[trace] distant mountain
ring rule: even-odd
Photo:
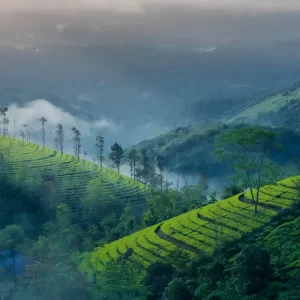
[[[31,47],[22,45],[18,48],[0,47],[0,106],[15,103],[21,106],[37,98],[44,98],[54,105],[60,107],[75,116],[96,121],[101,115],[113,119],[122,129],[121,133],[113,138],[127,146],[137,143],[146,137],[150,138],[179,126],[195,125],[240,112],[246,107],[244,103],[270,90],[277,89],[290,85],[300,78],[299,42],[281,42],[275,41],[266,43],[246,43],[236,42],[218,47],[213,51],[201,53],[179,49],[169,52],[164,49],[136,46],[127,44],[78,46],[74,45],[49,46],[36,45]],[[223,105],[215,104],[215,100]],[[194,109],[197,102],[198,108]]]

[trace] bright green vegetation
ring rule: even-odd
[[[280,93],[267,98],[264,100],[248,108],[242,112],[228,119],[227,121],[230,122],[236,121],[240,119],[256,119],[261,113],[276,112],[281,108],[287,105],[292,105],[294,101],[299,101],[300,99],[300,89],[298,86],[298,88],[286,94],[287,93]]]
[[[4,170],[14,184],[21,186],[29,190],[33,190],[37,187],[41,188],[44,192],[44,196],[48,205],[56,204],[62,202],[68,203],[73,208],[79,199],[84,199],[88,202],[91,201],[105,193],[107,201],[112,197],[117,201],[132,202],[144,201],[147,190],[146,186],[140,183],[134,183],[131,179],[112,170],[99,167],[88,161],[82,159],[78,160],[69,154],[65,154],[61,155],[60,152],[47,148],[43,151],[41,146],[31,143],[24,142],[7,137],[0,137],[0,151],[3,156],[5,166]]]
[[[282,210],[289,208],[298,201],[296,188],[298,177],[286,179],[275,184],[266,186],[261,189],[261,194],[258,206],[258,212],[254,215],[254,209],[249,192],[237,195],[228,199],[217,202],[189,212],[123,238],[95,249],[91,254],[85,256],[80,269],[89,273],[96,271],[105,269],[105,264],[118,258],[127,253],[130,260],[136,261],[141,266],[146,267],[155,262],[172,262],[172,254],[176,249],[180,248],[188,253],[191,258],[195,257],[202,253],[212,254],[218,246],[227,242],[240,238],[246,234],[264,226],[275,216]],[[132,253],[128,254],[130,248]]]
[[[276,267],[277,276],[281,269],[281,268],[291,276],[295,276],[295,277],[300,275],[300,233],[300,217],[299,217],[277,227],[268,234],[265,239],[264,242],[268,250],[273,253],[272,262]]]

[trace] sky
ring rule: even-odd
[[[298,0],[263,0],[259,1],[247,0],[121,0],[123,1],[115,0],[53,0],[49,1],[33,0],[9,0],[11,1],[1,0],[1,12],[17,10],[66,10],[99,9],[105,9],[122,12],[143,12],[145,7],[153,5],[157,6],[166,5],[175,5],[192,6],[216,8],[228,7],[260,9],[266,9],[270,10],[283,9],[291,10],[300,9],[300,4]]]
[[[58,43],[77,44],[126,43],[156,46],[163,43],[169,44],[174,43],[196,44],[200,47],[208,48],[242,38],[253,39],[264,39],[276,36],[287,38],[300,37],[298,29],[300,25],[300,0],[264,0],[260,1],[246,0],[124,0],[54,0],[50,1],[40,0],[0,0],[0,45],[12,45],[21,47],[33,43],[53,44]]]

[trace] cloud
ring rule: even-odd
[[[13,125],[15,119],[16,137],[20,137],[20,131],[23,125],[24,124],[28,124],[29,131],[33,134],[40,133],[40,125],[39,118],[43,116],[48,120],[46,124],[48,135],[52,135],[48,132],[54,133],[56,125],[60,123],[64,126],[67,135],[69,130],[71,135],[71,128],[75,126],[80,130],[83,136],[88,137],[92,135],[94,130],[106,130],[112,133],[117,133],[118,127],[112,119],[105,118],[91,122],[74,116],[44,99],[40,99],[29,102],[26,106],[21,107],[12,103],[8,108],[8,116],[10,120],[9,133],[12,137],[14,129]]]
[[[50,1],[32,0],[12,0],[8,1],[4,0],[0,0],[1,8],[2,11],[13,10],[34,10],[77,11],[81,11],[85,9],[94,10],[111,10],[121,12],[142,12],[144,7],[151,5],[161,6],[162,5],[172,5],[193,6],[213,8],[233,8],[231,7],[242,8],[266,9],[270,10],[283,9],[291,10],[300,9],[300,5],[299,0],[263,0],[259,1],[247,0],[216,0],[212,1],[208,0],[121,0],[54,0]]]
[[[140,11],[141,5],[144,1],[136,0],[121,0],[123,1],[115,0],[54,0],[50,1],[32,0],[13,0],[9,1],[9,3],[5,0],[0,1],[2,11],[30,11],[34,10],[36,11],[40,10],[49,11],[49,10],[56,11],[81,11],[85,9],[94,10],[96,9],[101,10],[111,10],[123,12],[125,11],[136,12]]]
[[[58,32],[62,32],[69,26],[67,25],[61,24],[57,24],[56,23],[55,28]]]

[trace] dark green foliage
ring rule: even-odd
[[[130,151],[128,155],[128,158],[130,166],[131,178],[135,179],[134,180],[134,184],[136,180],[136,171],[138,159],[139,158],[138,155],[137,151],[133,149],[133,150]]]
[[[183,279],[178,279],[176,278],[169,283],[167,292],[168,296],[168,298],[166,299],[173,300],[180,300],[184,299],[187,300],[191,300],[193,299],[193,295],[192,294],[189,290],[186,284]]]
[[[148,268],[147,272],[146,281],[145,283],[148,288],[148,293],[147,300],[152,300],[159,299],[162,295],[164,290],[173,277],[174,273],[174,270],[172,266],[168,264],[156,263],[155,263]]]
[[[147,184],[151,184],[154,186],[156,186],[156,180],[155,171],[155,167],[151,164],[149,155],[148,154],[148,149],[146,148],[142,148],[140,152],[140,163],[141,167],[138,169],[137,170],[137,175],[143,182]]]
[[[122,160],[124,156],[124,152],[123,149],[120,144],[116,143],[115,142],[113,146],[111,146],[111,151],[109,154],[109,159],[112,160],[113,164],[113,167],[117,169],[118,173],[120,172],[120,167],[122,163]]]
[[[98,163],[102,168],[104,158],[103,154],[104,150],[104,145],[105,143],[104,138],[101,132],[96,138],[96,143],[95,147],[96,145],[97,155]]]
[[[230,185],[226,186],[225,186],[223,190],[222,197],[222,199],[227,199],[240,193],[243,192],[243,188],[241,186],[233,184]]]
[[[176,172],[191,174],[200,174],[204,169],[209,177],[220,177],[224,178],[233,175],[233,169],[230,161],[219,162],[213,154],[216,147],[217,139],[219,135],[235,129],[244,128],[248,126],[247,124],[226,124],[218,123],[204,127],[188,127],[177,132],[173,131],[150,140],[146,140],[132,147],[138,151],[143,148],[147,148],[150,159],[154,159],[158,153],[164,157],[165,170]],[[268,130],[274,131],[279,134],[276,142],[283,145],[285,150],[281,151],[274,150],[270,154],[270,159],[282,167],[288,167],[288,164],[299,155],[300,149],[300,134],[293,130],[298,127],[294,126],[291,129],[262,127]],[[297,174],[299,167],[297,171],[291,169],[292,174]]]
[[[144,273],[137,268],[132,267],[129,263],[124,260],[122,261],[114,262],[110,262],[107,266],[104,272],[97,274],[95,280],[97,285],[99,289],[99,293],[95,299],[104,300],[110,299],[115,300],[146,300],[146,290],[142,282],[142,280]]]
[[[236,279],[236,283],[241,289],[245,289],[246,294],[255,294],[259,293],[262,289],[266,287],[270,278],[271,274],[270,260],[270,256],[266,250],[257,245],[248,245],[241,251],[235,260],[232,270],[233,275]]]
[[[0,182],[0,204],[1,208],[0,215],[0,229],[5,227],[11,224],[19,224],[24,230],[27,236],[32,237],[36,237],[40,232],[42,223],[48,220],[45,212],[45,208],[40,201],[40,196],[36,193],[29,193],[25,191],[22,187],[18,187],[10,183],[7,178],[3,176]]]

